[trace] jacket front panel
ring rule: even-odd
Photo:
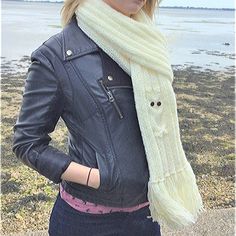
[[[79,88],[84,87],[88,88],[89,94],[93,97],[94,101],[94,113],[90,115],[90,118],[84,117],[85,121],[83,123],[84,133],[81,135],[86,138],[96,145],[94,153],[101,147],[100,153],[109,158],[115,165],[106,167],[112,169],[111,174],[107,177],[111,184],[110,188],[101,190],[109,190],[114,188],[114,195],[125,197],[125,195],[133,199],[145,193],[147,189],[148,169],[138,123],[134,100],[133,89],[130,76],[126,73],[112,60],[103,51],[99,50],[101,55],[94,51],[91,55],[84,55],[70,60],[70,66],[74,69],[69,71],[74,71],[70,75],[73,80],[82,79],[84,85],[73,84],[73,88]],[[101,136],[102,132],[105,138],[99,138],[104,141],[107,140],[107,144],[102,144],[97,142],[97,136]],[[80,92],[76,90],[78,95],[75,99],[79,103],[75,103],[77,107],[81,105],[81,101]],[[105,152],[105,148],[108,144],[111,150],[110,154]],[[101,123],[96,130],[96,127],[100,118]],[[96,66],[100,69],[92,70],[90,68],[96,68]],[[115,100],[110,100],[110,95]],[[140,173],[144,174],[140,179]],[[77,72],[79,76],[74,75]],[[82,158],[86,160],[87,156]],[[87,131],[91,129],[91,133]],[[104,122],[102,125],[102,118]]]
[[[42,150],[49,152],[48,140],[38,146],[37,153],[33,150],[34,155],[26,154],[25,143],[29,143],[30,132],[27,136],[27,121],[41,115],[36,113],[31,114],[25,98],[22,105],[23,109],[14,128],[15,132],[14,150],[18,157],[24,159],[25,163],[56,183],[61,182],[66,191],[82,199],[105,205],[123,207],[132,206],[147,201],[147,184],[149,176],[147,163],[136,112],[131,77],[114,61],[78,28],[74,17],[70,24],[59,33],[43,43],[40,51],[43,56],[39,57],[39,50],[34,55],[35,61],[46,62],[47,67],[51,69],[57,76],[58,93],[52,98],[51,103],[54,110],[50,115],[52,119],[50,129],[46,129],[44,134],[47,138],[48,132],[53,130],[59,117],[63,119],[68,129],[68,155],[56,149],[51,147],[49,157],[43,156]],[[72,160],[83,165],[100,169],[100,185],[98,189],[72,182],[60,179],[60,176]],[[40,171],[31,160],[31,164],[27,160],[37,158],[38,163],[43,160]],[[41,122],[46,122],[46,113]],[[49,74],[45,73],[46,78],[51,78]],[[41,170],[48,165],[47,171]],[[23,121],[26,126],[23,132]],[[57,99],[62,101],[56,104]],[[40,151],[42,158],[38,157]],[[53,167],[56,161],[59,162]]]

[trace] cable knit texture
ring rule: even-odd
[[[78,26],[124,70],[131,76],[133,87],[136,110],[146,154],[150,176],[148,184],[148,199],[150,204],[149,208],[153,222],[157,220],[160,225],[165,224],[170,228],[175,229],[179,229],[196,222],[198,216],[201,212],[205,211],[193,171],[190,164],[187,159],[181,143],[176,99],[172,84],[174,78],[169,58],[168,46],[166,38],[146,13],[141,9],[138,13],[131,17],[126,16],[113,8],[108,4],[101,0],[84,0],[78,7],[75,12]]]

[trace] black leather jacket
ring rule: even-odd
[[[79,28],[74,15],[70,23],[58,33],[53,35],[40,45],[31,55],[31,64],[28,69],[21,107],[15,124],[12,150],[23,163],[32,168],[55,183],[61,183],[66,190],[76,197],[92,202],[109,206],[128,207],[147,201],[147,185],[149,178],[149,171],[135,107],[132,84],[130,76]],[[100,172],[100,185],[98,189],[69,181],[64,181],[60,177],[72,160],[88,167],[98,168]],[[49,133],[53,132],[60,116],[68,127],[68,154],[62,152],[49,144],[51,140]]]

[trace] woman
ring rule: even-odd
[[[48,233],[52,236],[101,235],[161,235],[159,220],[171,226],[183,226],[196,221],[196,216],[203,207],[191,168],[184,155],[179,138],[176,111],[176,105],[171,84],[173,77],[166,53],[166,46],[164,38],[154,26],[152,20],[157,1],[153,0],[102,0],[66,0],[62,9],[62,31],[52,36],[31,54],[31,64],[28,71],[20,114],[14,127],[13,151],[24,163],[54,182],[60,184],[60,190],[51,213]],[[68,142],[69,154],[64,153],[48,144],[51,140],[49,135],[55,128],[57,122],[60,117],[64,120],[69,132]]]

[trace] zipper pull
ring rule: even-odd
[[[107,92],[110,103],[111,102],[115,101],[114,100],[113,94],[112,94],[110,90],[107,89]]]
[[[113,105],[114,105],[115,109],[116,110],[118,114],[120,119],[122,119],[124,117],[116,101],[112,92],[112,91],[109,90],[109,88],[107,88],[107,92],[110,103],[111,101]]]
[[[112,92],[108,87],[104,85],[102,79],[99,80],[99,81],[103,89],[106,93],[108,97],[109,103],[110,101],[113,105],[118,114],[120,119],[123,119],[124,117],[124,116],[121,110],[120,109],[119,105],[118,105]]]

